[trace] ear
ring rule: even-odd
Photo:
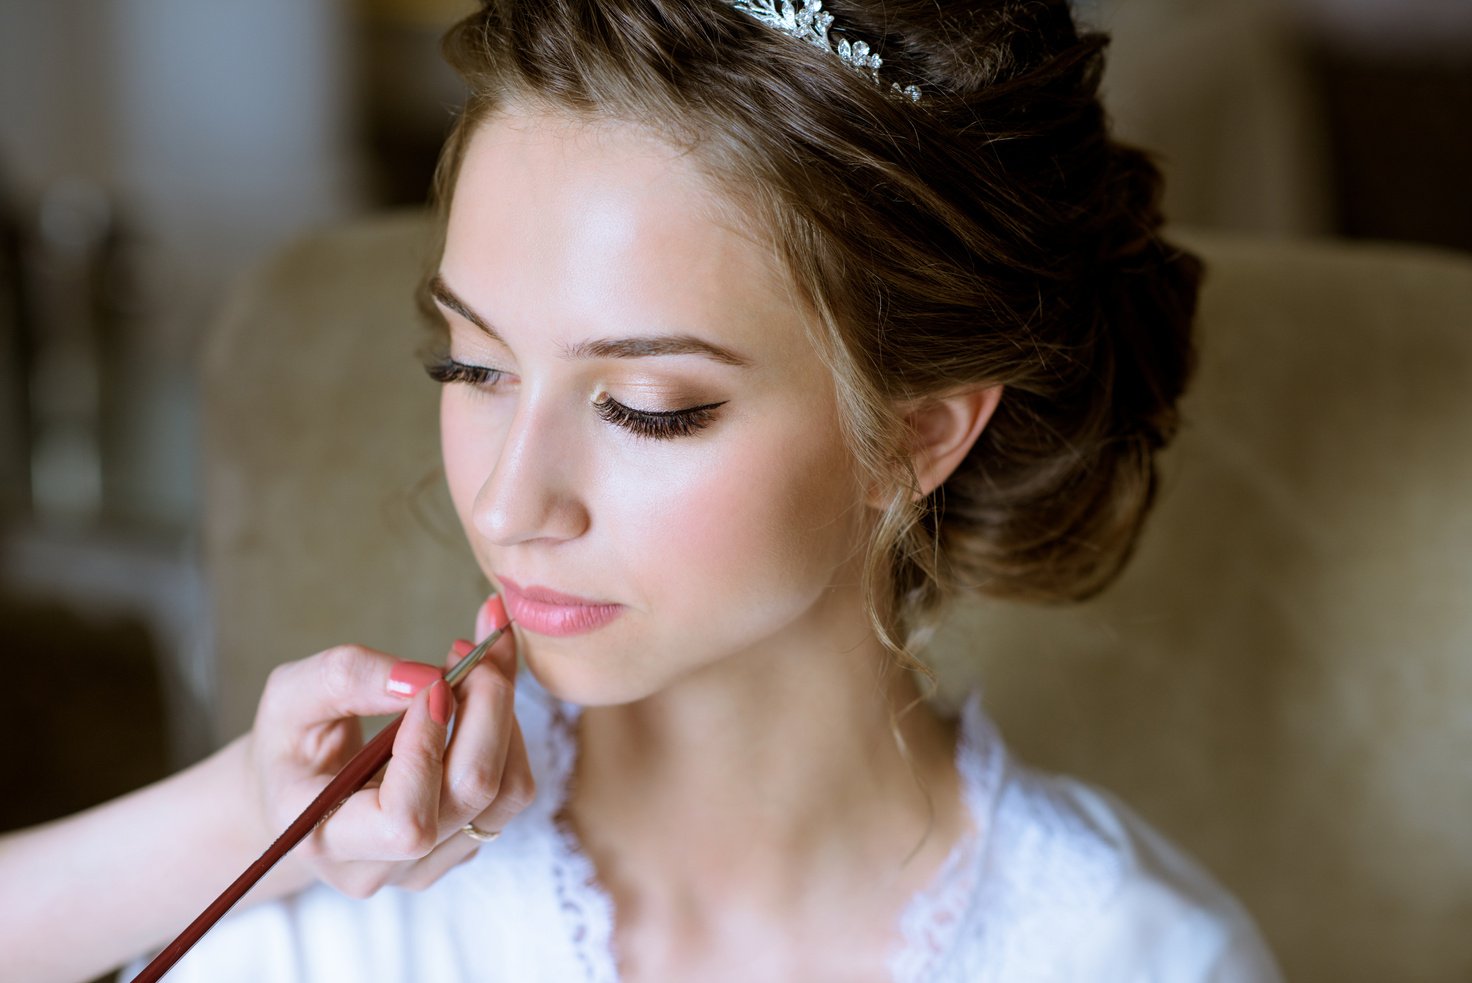
[[[930,397],[905,404],[904,413],[910,436],[909,454],[919,485],[919,498],[928,495],[952,474],[974,445],[998,406],[1003,392],[1002,385],[962,389],[945,396]]]

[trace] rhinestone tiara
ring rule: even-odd
[[[761,22],[834,55],[855,70],[867,76],[874,84],[882,86],[878,71],[882,64],[882,58],[873,52],[865,41],[852,41],[841,37],[835,46],[829,39],[829,29],[834,20],[833,15],[822,10],[822,0],[804,0],[800,9],[789,0],[760,0],[736,0],[732,4],[733,9],[749,14]],[[902,87],[891,81],[890,90],[915,102],[921,101],[921,90],[914,84]]]

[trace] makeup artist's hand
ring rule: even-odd
[[[420,890],[472,855],[482,844],[459,832],[468,821],[487,832],[500,830],[533,799],[534,786],[523,739],[513,711],[516,653],[514,635],[508,631],[458,685],[458,698],[438,677],[440,669],[421,663],[404,663],[387,654],[355,646],[341,646],[277,668],[268,680],[250,737],[250,759],[260,792],[260,817],[269,832],[268,841],[286,827],[361,746],[358,716],[406,712],[382,777],[353,795],[283,860],[352,897],[367,897],[389,883]],[[477,617],[477,639],[492,630],[484,606]],[[447,668],[469,651],[469,643],[458,642],[447,663]],[[389,690],[391,674],[398,688],[412,689],[412,696],[397,695]],[[447,720],[455,710],[453,738],[446,744]]]

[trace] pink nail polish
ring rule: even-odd
[[[434,681],[429,692],[428,701],[430,713],[435,722],[443,726],[449,723],[452,710],[452,697],[449,686],[441,680]]]
[[[457,661],[467,656],[475,647],[474,643],[465,639],[456,639],[452,644],[452,650],[457,657]]]
[[[431,665],[412,661],[399,661],[392,667],[386,685],[387,692],[394,695],[408,698],[413,696],[422,689],[441,679],[441,670]]]

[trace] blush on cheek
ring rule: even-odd
[[[441,460],[454,507],[463,527],[468,531],[467,462],[464,450],[464,436],[458,419],[449,401],[450,394],[446,391],[441,394],[440,407],[440,438]]]
[[[440,423],[441,456],[447,484],[455,510],[463,528],[474,544],[473,511],[477,495],[496,462],[495,454],[500,442],[489,437],[485,430],[457,399],[462,396],[447,387],[441,398]]]
[[[828,440],[811,441],[812,447],[772,439],[733,448],[684,473],[680,479],[660,482],[656,500],[646,499],[630,529],[629,549],[639,556],[647,587],[668,601],[676,598],[686,612],[705,611],[715,618],[726,609],[742,610],[752,618],[782,620],[799,612],[830,586],[835,569],[852,550],[853,526],[847,519],[856,497],[843,460]]]

